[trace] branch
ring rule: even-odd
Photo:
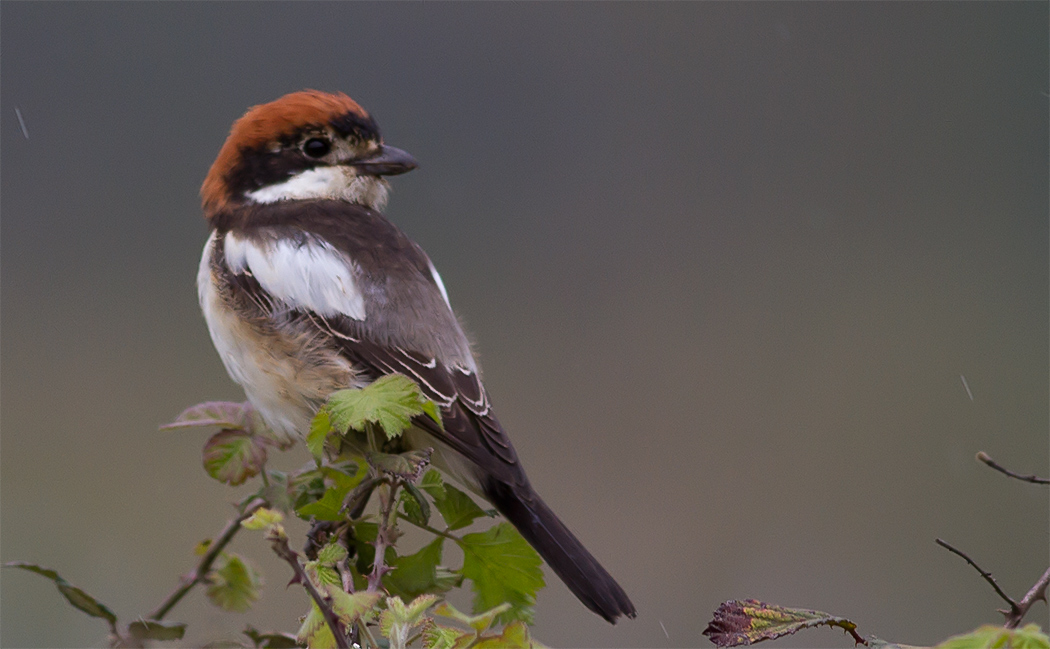
[[[941,539],[937,538],[936,543],[953,553],[961,557],[981,574],[981,575],[993,588],[998,595],[1010,605],[1010,610],[1004,613],[1009,617],[1019,614],[1019,605],[1001,589],[990,572],[988,572],[979,567],[970,557]]]
[[[1050,583],[1050,568],[1048,568],[1041,578],[1037,581],[1016,606],[1016,610],[1012,610],[1008,613],[1003,612],[1008,616],[1004,626],[1007,628],[1017,628],[1025,615],[1034,603],[1040,600],[1047,601],[1046,597],[1048,586]]]
[[[1038,484],[1050,485],[1050,479],[1042,478],[1033,474],[1025,475],[1021,475],[1009,470],[995,462],[990,456],[981,450],[976,456],[977,460],[998,471],[1010,477],[1026,482]]]
[[[247,519],[259,508],[267,504],[261,499],[255,499],[248,503],[238,517],[229,521],[216,540],[210,544],[209,549],[192,572],[182,577],[180,584],[168,597],[147,619],[160,621],[195,585],[205,581],[213,563],[241,528],[241,522]]]
[[[336,645],[340,649],[349,649],[349,645],[343,628],[331,607],[327,598],[317,590],[299,562],[299,555],[290,548],[287,541],[287,536],[282,532],[278,535],[274,535],[270,538],[274,552],[291,566],[297,579],[305,588],[321,612],[333,635]]]
[[[391,526],[391,519],[395,501],[396,486],[384,481],[379,487],[380,505],[380,516],[375,545],[375,554],[372,573],[368,577],[368,592],[378,592],[382,590],[382,576],[389,570],[385,565],[385,549],[393,545],[398,535],[396,528]]]

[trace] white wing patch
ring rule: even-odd
[[[238,237],[234,232],[225,235],[224,250],[227,265],[233,273],[250,272],[263,288],[275,298],[294,308],[307,309],[325,317],[341,315],[357,320],[365,320],[366,314],[363,296],[355,282],[352,262],[325,241],[308,238],[304,243],[285,239],[257,242]]]
[[[451,310],[449,298],[446,289],[440,276],[436,268],[428,258],[428,264],[432,277],[440,292],[444,300]]]

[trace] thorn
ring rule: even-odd
[[[29,136],[28,131],[21,113],[19,108],[16,106],[14,110],[20,125],[23,134],[25,139],[28,140]]]

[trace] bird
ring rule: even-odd
[[[442,426],[422,415],[402,437],[405,450],[433,449],[432,463],[491,504],[514,526],[586,607],[613,624],[622,616],[634,618],[637,612],[627,594],[534,490],[510,440],[493,409],[470,344],[452,308],[442,278],[424,250],[383,215],[390,187],[387,177],[405,173],[419,166],[411,155],[384,142],[374,118],[346,94],[305,89],[253,107],[235,121],[201,187],[203,213],[212,230],[203,251],[197,278],[199,299],[211,338],[227,371],[265,421],[285,441],[305,436],[313,417],[334,391],[365,386],[383,376],[398,372],[412,378],[440,409]]]

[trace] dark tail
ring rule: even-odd
[[[635,608],[624,591],[613,578],[586,549],[531,487],[515,487],[491,478],[484,486],[485,495],[514,526],[585,606],[613,624],[622,614],[633,619],[636,615]]]

